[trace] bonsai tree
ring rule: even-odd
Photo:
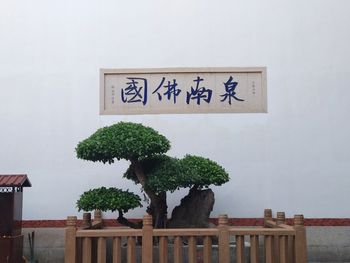
[[[167,215],[167,202],[166,195],[167,191],[172,192],[181,188],[190,188],[190,193],[194,191],[199,191],[212,185],[220,185],[228,181],[229,177],[226,171],[214,161],[199,156],[187,155],[181,159],[176,158],[164,155],[170,148],[170,142],[162,135],[150,127],[146,127],[140,124],[125,122],[120,122],[116,124],[99,129],[88,138],[79,143],[76,148],[77,157],[81,159],[112,164],[116,160],[124,159],[130,161],[130,166],[124,174],[124,177],[140,185],[142,191],[149,201],[147,212],[153,216],[153,221],[154,227],[159,228],[166,227]],[[93,189],[83,193],[77,202],[78,210],[90,211],[95,209],[99,209],[103,211],[119,211],[118,222],[137,229],[140,225],[128,221],[123,215],[131,209],[142,206],[140,197],[130,192],[115,188],[103,188]]]

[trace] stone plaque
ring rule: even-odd
[[[255,68],[173,68],[151,69],[100,69],[100,115],[151,114],[216,113],[267,113],[266,68],[262,67]]]

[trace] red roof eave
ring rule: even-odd
[[[6,174],[7,175],[1,175],[0,173],[0,187],[31,187],[31,184],[26,174],[14,174],[10,175]]]

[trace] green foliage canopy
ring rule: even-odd
[[[88,138],[79,143],[76,148],[77,157],[81,159],[89,160],[94,162],[99,161],[105,163],[113,163],[115,158],[118,159],[125,159],[129,160],[134,159],[138,160],[144,158],[155,156],[167,152],[170,148],[170,143],[166,137],[160,134],[152,128],[144,126],[141,124],[126,122],[119,122],[119,123],[106,127],[98,129],[97,131]]]
[[[180,161],[181,165],[183,174],[182,181],[182,187],[189,187],[193,185],[197,185],[201,188],[204,187],[206,188],[213,184],[214,185],[219,186],[229,181],[229,176],[225,169],[214,161],[210,160],[210,159],[199,156],[187,155]]]
[[[79,210],[88,211],[98,210],[105,211],[111,211],[113,212],[117,210],[125,214],[128,210],[138,207],[142,207],[141,200],[139,196],[127,191],[123,191],[123,190],[112,187],[110,188],[102,187],[87,191],[82,194],[77,202],[77,206]]]
[[[181,169],[180,164],[178,159],[164,155],[160,155],[158,156],[152,157],[141,160],[140,163],[143,170],[147,179],[145,187],[146,188],[155,192],[158,193],[165,191],[174,191],[179,188],[179,176],[181,173]],[[137,184],[140,182],[138,180],[131,165],[127,170],[124,174],[125,178],[132,180]]]
[[[221,185],[225,183],[229,180],[229,176],[225,169],[215,162],[209,159],[200,156],[186,155],[182,160],[164,155],[159,156],[153,157],[141,160],[141,166],[147,178],[146,187],[157,193],[168,191],[172,192],[181,188],[191,187],[196,185],[199,188],[206,188],[212,185]],[[139,182],[131,166],[130,166],[123,176],[128,179],[133,180],[137,185]]]

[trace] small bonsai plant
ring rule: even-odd
[[[181,159],[168,156],[164,154],[170,149],[170,143],[168,139],[150,127],[146,127],[140,124],[125,122],[120,122],[116,124],[99,129],[88,138],[79,143],[76,148],[77,157],[83,159],[95,162],[100,162],[112,164],[116,160],[124,159],[130,161],[130,166],[124,174],[124,177],[141,185],[141,189],[149,201],[147,212],[153,216],[153,224],[155,228],[162,228],[166,227],[167,215],[167,191],[172,192],[181,188],[190,188],[190,193],[194,191],[199,191],[212,185],[222,185],[228,181],[229,177],[226,171],[214,161],[199,156],[187,155]],[[142,206],[140,197],[130,192],[115,188],[102,188],[93,189],[83,193],[77,203],[78,210],[89,211],[96,209],[104,211],[119,211],[118,222],[125,225],[135,228],[140,227],[140,224],[136,224],[127,220],[124,216],[125,213],[134,208]]]

